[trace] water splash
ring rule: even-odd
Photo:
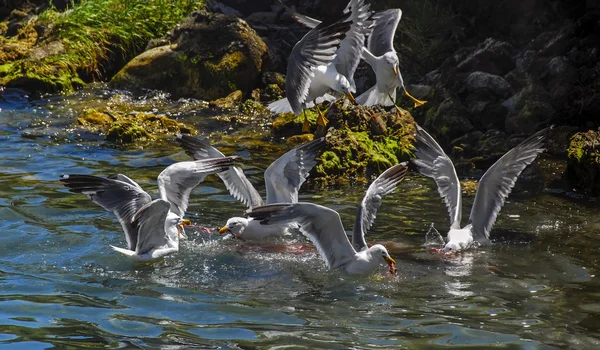
[[[433,222],[431,225],[425,237],[425,244],[423,244],[427,247],[442,247],[445,245],[445,241],[441,235],[434,226]]]

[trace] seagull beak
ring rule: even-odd
[[[355,100],[351,92],[348,92],[347,95],[348,99],[350,100],[352,104],[356,104]]]
[[[227,226],[223,226],[223,227],[219,229],[218,233],[220,234],[218,235],[222,235],[227,232],[231,232],[229,228]]]
[[[184,226],[188,226],[192,224],[192,223],[190,220],[186,219],[184,220],[182,220],[177,226],[178,234],[179,238],[183,238],[186,239],[188,238],[186,234],[185,233]]]
[[[395,76],[396,75],[397,77],[398,73],[398,69],[395,65],[393,68],[393,72]]]

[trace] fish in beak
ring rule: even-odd
[[[218,233],[220,234],[218,235],[222,235],[227,232],[232,233],[230,229],[226,226],[223,226],[223,227],[219,229]]]
[[[180,220],[182,221],[177,225],[178,234],[179,238],[183,238],[186,239],[188,238],[186,234],[185,233],[184,226],[188,226],[192,224],[191,220],[185,219],[184,220]]]
[[[384,259],[388,265],[390,274],[394,275],[397,271],[396,266],[395,268],[396,263],[394,259],[390,257],[384,257]]]
[[[396,75],[397,77],[398,73],[398,69],[395,65],[393,68],[393,72],[395,76]]]
[[[352,104],[356,104],[355,100],[351,92],[348,92],[347,95],[348,98]]]

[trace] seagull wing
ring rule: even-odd
[[[233,166],[228,169],[217,174],[221,179],[232,196],[250,208],[263,205],[263,200],[260,195],[248,179],[240,168]],[[209,143],[207,139],[199,139],[183,134],[177,134],[177,140],[184,149],[188,155],[192,156],[195,160],[199,160],[207,158],[219,158],[225,156]]]
[[[461,209],[462,204],[461,187],[455,170],[452,162],[439,145],[424,129],[417,125],[417,131],[415,135],[416,143],[414,153],[417,158],[411,161],[419,168],[420,173],[435,180],[440,195],[447,206],[451,221],[451,227],[459,230],[462,212]]]
[[[286,96],[293,110],[296,115],[300,114],[306,101],[311,83],[314,74],[313,70],[319,66],[328,64],[334,59],[342,38],[349,29],[351,24],[349,20],[350,14],[345,14],[331,23],[322,23],[307,33],[294,47],[288,59],[288,63],[286,77]]]
[[[381,205],[382,198],[393,191],[406,174],[407,170],[407,163],[405,162],[393,166],[382,173],[369,187],[359,207],[354,226],[352,240],[352,244],[355,250],[360,251],[368,247],[364,236],[375,220],[377,211]]]
[[[375,56],[381,56],[387,52],[391,51],[395,52],[393,41],[397,27],[402,15],[402,11],[399,9],[391,9],[379,12],[372,16],[374,23],[373,30],[368,39],[368,50]]]
[[[371,12],[369,9],[369,4],[365,4],[363,0],[351,0],[348,5],[350,9],[352,24],[344,39],[341,42],[334,61],[337,72],[345,76],[351,85],[352,92],[356,92],[356,88],[353,76],[357,68],[360,61],[366,35],[369,33],[372,22],[369,19]]]
[[[545,150],[543,146],[547,137],[548,131],[553,127],[548,127],[534,134],[506,153],[488,169],[479,182],[475,198],[469,219],[475,239],[481,243],[488,243],[490,231],[505,200],[513,188],[518,177],[524,169],[536,159],[538,155]]]
[[[157,181],[161,198],[171,204],[171,211],[180,217],[184,216],[188,206],[190,193],[197,186],[209,175],[224,171],[233,166],[233,159],[238,157],[222,157],[220,158],[211,158],[194,161],[179,162],[171,165],[162,171],[159,175]]]
[[[92,201],[107,210],[112,212],[116,215],[124,230],[129,250],[135,250],[137,243],[137,228],[131,225],[132,219],[136,212],[144,206],[151,202],[151,198],[149,194],[142,190],[140,186],[125,175],[119,174],[105,178],[89,175],[62,175],[59,180],[68,188],[70,192],[86,194]]]
[[[134,216],[131,223],[138,231],[138,236],[137,243],[135,247],[135,251],[138,256],[148,252],[153,249],[162,247],[167,244],[167,239],[165,229],[165,222],[170,209],[171,205],[168,201],[161,199],[157,199],[141,208]]]
[[[321,22],[320,20],[298,13],[297,11],[290,7],[286,5],[280,0],[279,3],[284,7],[286,12],[296,21],[301,24],[309,28],[314,28],[320,24]]]
[[[318,150],[325,146],[325,138],[323,137],[293,149],[287,152],[271,164],[264,173],[267,196],[266,204],[283,203],[294,203],[298,201],[298,193],[299,189],[308,177],[309,173],[316,164],[316,158]]]
[[[259,220],[261,224],[265,225],[276,224],[283,224],[294,222],[300,225],[300,231],[312,241],[330,269],[334,269],[344,265],[351,261],[356,253],[348,239],[339,215],[336,211],[326,207],[310,203],[299,202],[294,204],[273,204],[251,209],[246,212],[247,215],[255,220]]]

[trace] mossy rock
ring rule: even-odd
[[[318,117],[318,114],[315,109],[306,109],[304,112],[297,116],[293,112],[282,113],[278,114],[272,124],[273,135],[276,137],[288,137],[293,136],[297,134],[301,131],[304,121],[304,114],[305,114],[310,124],[312,132],[316,130],[316,121]]]
[[[191,127],[162,115],[141,112],[128,114],[115,112],[103,111],[99,111],[95,109],[86,109],[76,118],[77,122],[80,126],[92,131],[98,131],[106,134],[106,140],[121,143],[130,143],[140,140],[145,140],[152,139],[159,136],[171,135],[178,133],[185,133],[194,134],[197,132]]]
[[[131,60],[110,82],[114,87],[126,87],[159,89],[170,93],[174,98],[191,97],[207,100],[217,100],[239,89],[247,95],[258,82],[263,63],[268,54],[266,45],[253,29],[243,20],[221,14],[210,14],[204,11],[199,11],[186,18],[169,34],[167,39],[172,44],[152,48]]]
[[[600,195],[600,130],[588,130],[590,131],[576,133],[571,138],[567,152],[568,158],[568,163],[566,171],[566,175],[571,185],[594,195]]]
[[[130,122],[118,122],[111,126],[106,135],[106,140],[119,143],[130,143],[134,142],[138,140],[145,140],[153,138],[144,128],[134,123]]]
[[[372,175],[378,175],[390,166],[409,159],[412,155],[412,145],[414,141],[415,124],[410,112],[401,109],[398,113],[394,108],[391,113],[380,107],[368,107],[351,104],[347,99],[340,99],[329,106],[325,113],[331,128],[327,135],[327,144],[324,150],[311,174],[311,178],[324,185],[339,184],[345,184],[349,181],[354,180],[366,182]],[[302,115],[296,116],[291,113],[280,114],[273,124],[273,132],[275,136],[281,136],[291,138],[300,137],[289,135],[293,132],[299,133],[301,129],[303,120]],[[307,110],[309,118],[313,124],[318,114],[311,110]],[[321,110],[325,110],[326,106],[321,105]]]

